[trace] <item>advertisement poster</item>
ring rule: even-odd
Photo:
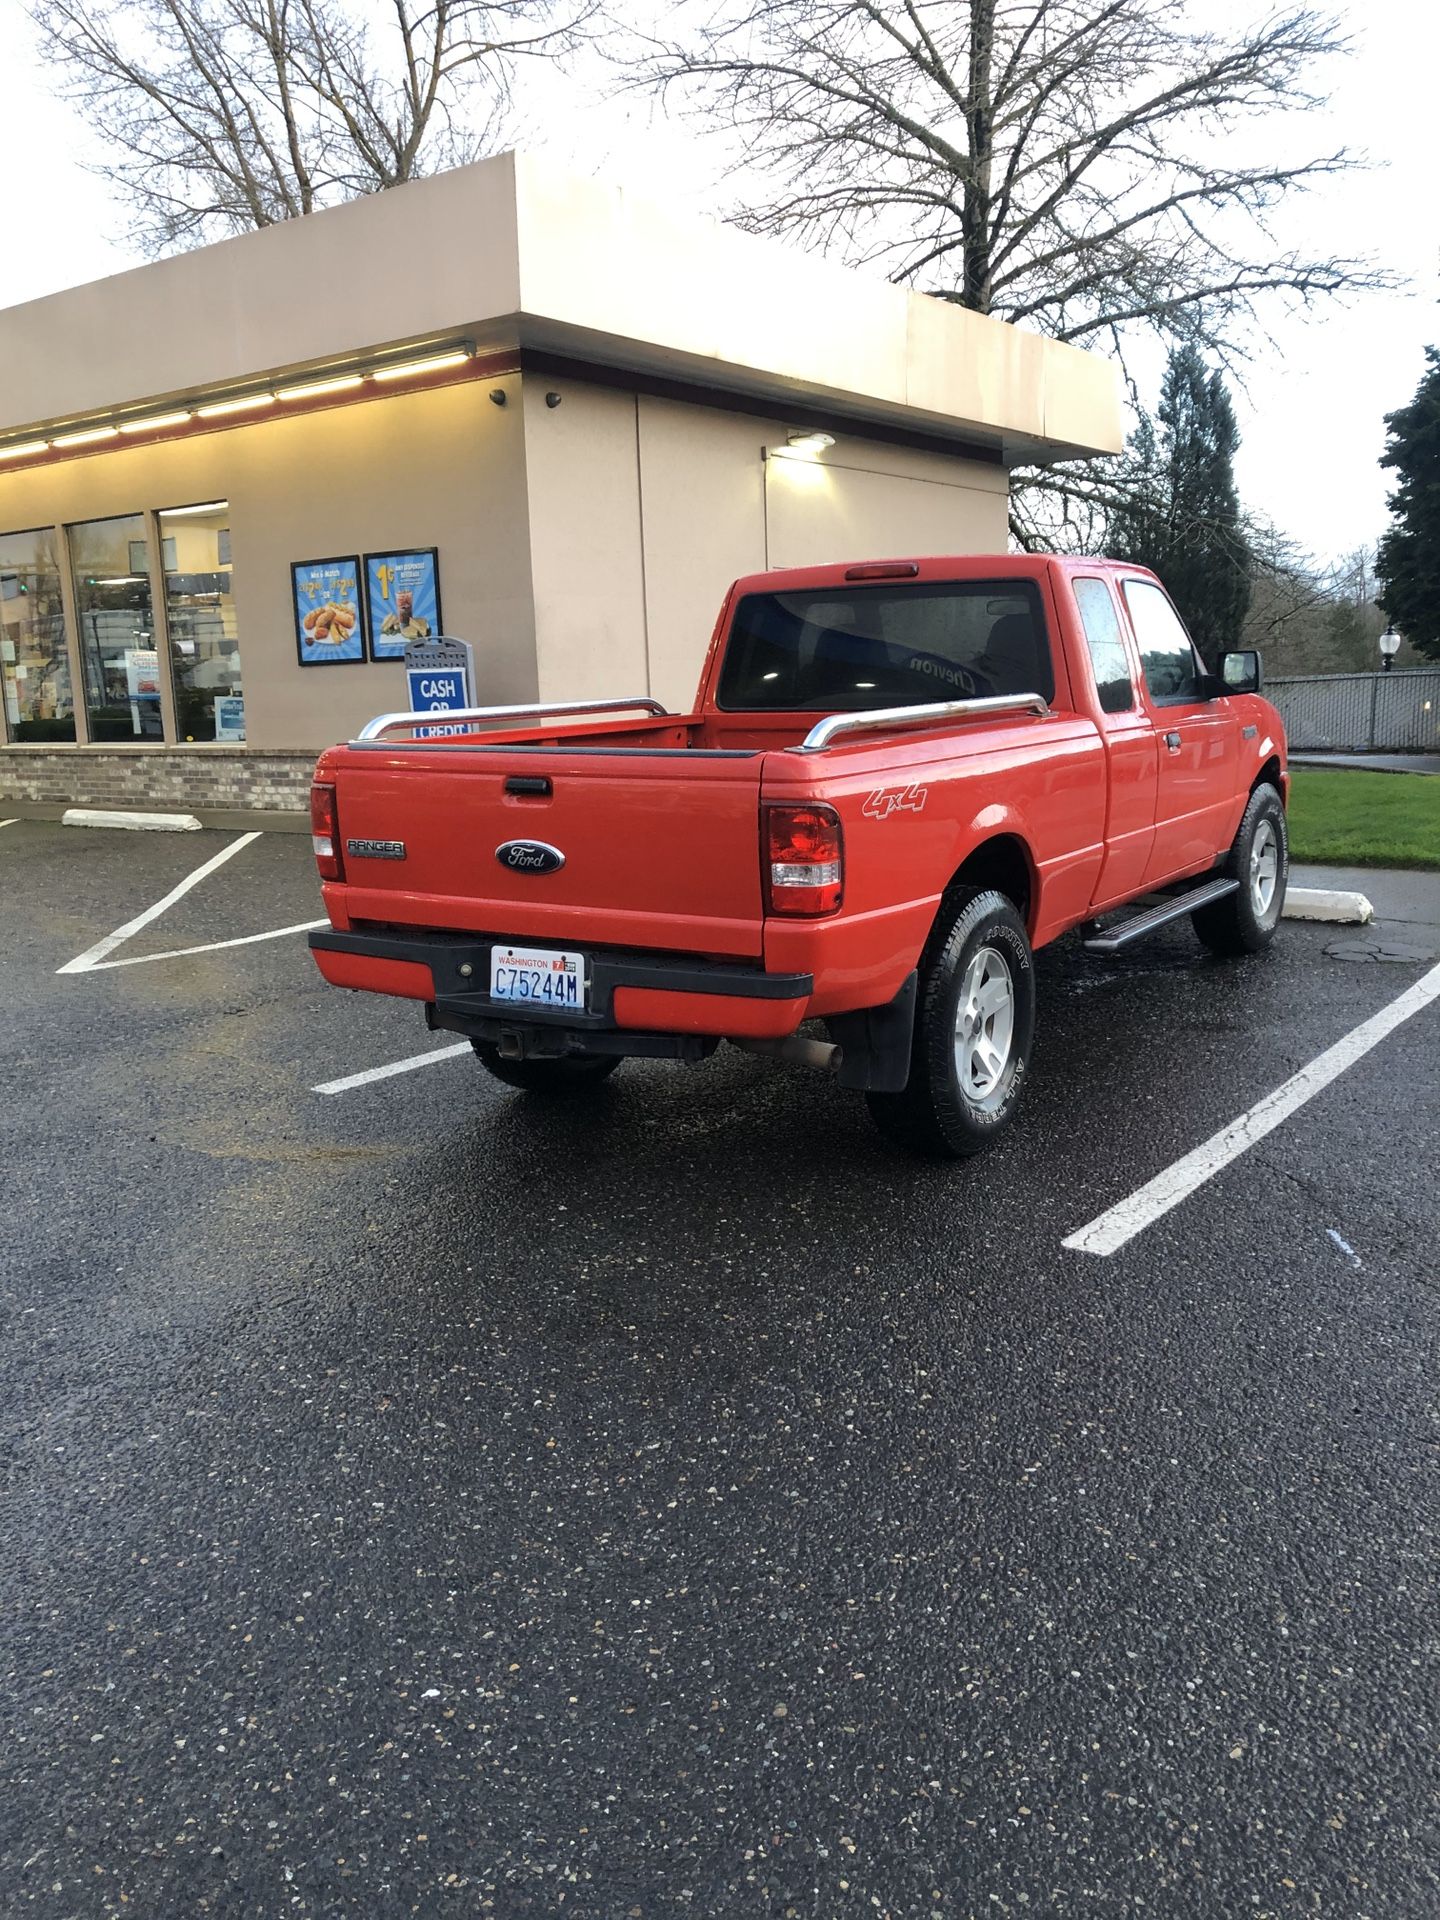
[[[360,615],[358,555],[291,564],[298,653],[301,666],[358,662],[364,659],[364,642]]]
[[[216,697],[214,704],[215,740],[236,742],[245,740],[244,711],[243,696],[221,695]]]
[[[123,655],[128,697],[132,700],[143,699],[158,701],[160,697],[158,651],[154,649],[126,648]]]
[[[123,654],[126,688],[129,701],[133,733],[138,736],[158,737],[162,733],[158,650],[151,648],[125,648]]]
[[[374,660],[402,660],[407,642],[429,638],[443,632],[438,588],[438,550],[434,548],[365,555],[370,656]]]

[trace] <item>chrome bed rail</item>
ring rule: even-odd
[[[606,712],[643,711],[656,716],[667,716],[669,710],[649,696],[586,702],[454,709],[382,714],[368,722],[349,744],[356,745],[372,742],[394,732],[409,731],[421,726],[448,726],[514,719],[539,719],[560,716],[577,717]]]
[[[934,724],[951,718],[960,719],[994,714],[1027,712],[1046,717],[1052,710],[1039,693],[1028,692],[1012,695],[964,699],[949,702],[831,714],[814,725],[801,743],[789,751],[800,752],[821,752],[842,736],[863,731]]]

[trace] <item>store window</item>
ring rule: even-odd
[[[245,739],[243,690],[234,603],[231,591],[231,556],[228,503],[222,501],[164,510],[160,515],[168,629],[176,702],[178,738],[182,741],[238,742]]]
[[[0,698],[4,719],[0,734],[14,743],[75,740],[75,722],[62,599],[57,536],[54,528],[0,535]]]
[[[158,742],[163,739],[159,672],[148,567],[133,564],[149,553],[144,515],[138,515],[74,524],[67,527],[91,740],[95,742]]]

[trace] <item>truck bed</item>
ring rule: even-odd
[[[336,928],[401,927],[488,933],[552,942],[569,940],[723,959],[760,960],[766,931],[759,835],[761,797],[798,798],[808,786],[812,757],[795,751],[825,713],[708,713],[490,730],[448,739],[363,738],[326,752],[316,778],[334,784],[345,879],[324,885],[325,902]],[[959,722],[938,708],[933,721],[899,749],[923,758],[937,735],[964,725],[976,750],[1004,749],[1008,729],[987,727],[983,715]],[[506,866],[502,850],[521,840],[563,852],[563,863],[545,874],[542,898],[533,872]],[[895,763],[896,742],[881,735],[843,743],[839,756],[863,783],[871,762]]]

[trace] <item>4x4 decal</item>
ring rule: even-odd
[[[882,788],[874,790],[866,799],[861,810],[865,816],[883,820],[900,810],[921,811],[925,807],[928,796],[928,788],[913,784],[907,787]]]

